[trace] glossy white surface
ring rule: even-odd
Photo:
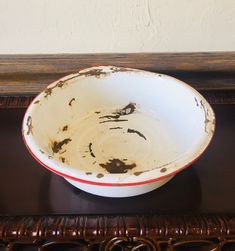
[[[70,179],[66,179],[69,183],[78,188],[84,190],[89,193],[101,196],[108,197],[118,198],[125,197],[130,197],[140,195],[151,191],[162,186],[174,177],[175,176],[171,176],[164,179],[157,181],[141,185],[131,186],[96,186],[88,184],[81,183]]]
[[[164,184],[164,179],[176,173],[196,159],[203,152],[210,141],[214,132],[215,122],[214,114],[209,104],[198,92],[184,83],[169,76],[131,69],[111,67],[94,67],[66,77],[52,84],[42,93],[37,97],[27,110],[23,124],[23,132],[26,143],[33,153],[43,164],[64,176],[77,178],[81,183],[73,183],[78,187],[93,193],[99,190],[99,195],[107,195],[107,189],[103,185],[113,185],[116,192],[120,191],[122,196],[132,196],[136,194],[144,193]],[[129,186],[137,186],[134,190],[128,192]],[[93,183],[93,185],[84,185],[83,181]],[[159,179],[161,182],[152,183]]]

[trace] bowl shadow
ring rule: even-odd
[[[140,214],[163,213],[183,213],[181,212],[189,213],[200,208],[201,202],[201,190],[200,181],[195,171],[195,167],[193,165],[179,173],[171,180],[166,184],[159,188],[151,192],[138,196],[123,198],[111,198],[98,196],[87,193],[71,185],[63,179],[63,178],[53,174],[50,180],[48,198],[50,202],[49,204],[51,213],[68,214],[121,214],[136,213]]]

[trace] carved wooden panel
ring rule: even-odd
[[[125,250],[137,250],[160,251],[165,250],[169,251],[188,250],[235,250],[235,216],[209,216],[211,215],[200,216],[142,215],[128,216],[122,215],[117,216],[59,216],[29,217],[0,217],[0,245],[7,250],[25,250],[21,248],[30,248],[33,250],[102,250],[108,251]]]

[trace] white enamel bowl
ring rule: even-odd
[[[213,135],[215,127],[215,117],[212,109],[206,100],[195,90],[183,82],[168,76],[139,70],[109,66],[86,69],[65,77],[51,84],[40,94],[36,97],[27,110],[23,122],[22,132],[25,143],[30,152],[44,167],[61,176],[76,187],[93,194],[111,197],[126,197],[142,194],[158,188],[170,180],[175,174],[188,166],[202,154],[208,145]]]

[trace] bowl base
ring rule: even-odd
[[[79,189],[80,189],[91,194],[97,195],[105,197],[112,197],[119,198],[130,197],[140,195],[154,190],[162,186],[172,179],[175,175],[174,175],[164,179],[146,184],[129,186],[101,186],[84,183],[83,183],[66,178],[64,179],[67,181],[71,184]]]

